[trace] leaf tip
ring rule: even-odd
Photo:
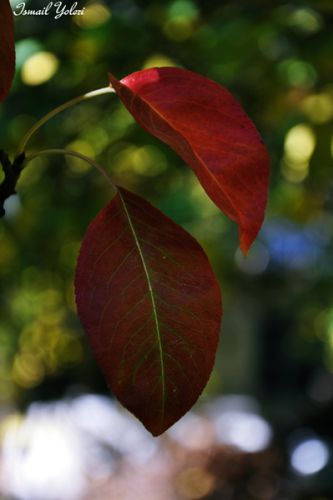
[[[155,438],[157,438],[161,436],[171,428],[183,415],[177,418],[177,420],[167,421],[168,422],[163,421],[147,422],[144,421],[139,418],[140,421],[149,433]]]
[[[240,241],[240,248],[245,258],[248,254],[251,246],[256,236],[256,234],[254,235],[251,233],[247,231],[242,230],[239,237]]]
[[[157,438],[159,437],[166,432],[167,429],[163,429],[155,430],[147,429],[152,436],[153,438]]]

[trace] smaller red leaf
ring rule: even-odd
[[[179,68],[155,68],[136,72],[119,81],[110,73],[110,83],[126,107],[142,127],[174,149],[193,170],[209,196],[223,212],[238,224],[241,250],[246,254],[262,224],[267,200],[269,169],[268,154],[254,125],[239,104],[227,90],[215,82],[195,73]]]
[[[221,317],[221,303],[219,286],[206,256],[197,242],[183,229],[142,198],[119,187],[118,193],[91,223],[82,244],[77,266],[75,284],[78,312],[97,360],[113,393],[126,408],[136,415],[153,435],[161,434],[187,412],[196,401],[207,382],[213,366],[219,336]]]
[[[12,11],[8,0],[0,0],[0,74],[0,102],[6,98],[10,90],[15,70],[15,56],[14,33],[14,24]]]

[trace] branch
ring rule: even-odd
[[[5,177],[3,181],[0,185],[0,217],[3,217],[5,214],[4,204],[7,199],[12,195],[16,194],[16,185],[23,167],[23,163],[25,158],[25,154],[23,153],[16,157],[12,164],[9,159],[7,154],[2,150],[0,150],[0,161]]]

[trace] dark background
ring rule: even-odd
[[[207,253],[221,283],[224,307],[222,335],[214,372],[201,402],[209,402],[222,395],[238,394],[251,395],[260,405],[261,413],[273,430],[273,439],[268,449],[257,454],[232,451],[215,442],[201,470],[213,477],[212,487],[196,497],[180,488],[176,472],[171,498],[248,499],[333,499],[332,458],[317,474],[301,475],[290,466],[294,443],[310,438],[317,439],[332,453],[333,379],[333,212],[332,156],[333,152],[333,2],[234,2],[178,0],[163,2],[124,0],[78,4],[88,6],[85,16],[55,20],[51,17],[16,17],[17,73],[11,94],[0,110],[1,147],[13,155],[23,134],[42,115],[70,98],[107,85],[108,70],[120,78],[143,67],[176,65],[202,74],[227,87],[236,96],[261,132],[271,156],[270,196],[265,223],[246,261],[239,253],[236,228],[208,199],[189,168],[169,149],[138,127],[114,95],[102,96],[64,112],[39,131],[29,145],[29,151],[67,147],[96,158],[118,183],[144,196],[197,237]],[[73,277],[77,252],[88,223],[110,198],[109,188],[98,173],[78,160],[42,157],[29,165],[19,181],[18,196],[9,200],[6,218],[0,222],[0,401],[3,417],[28,409],[33,401],[49,401],[87,392],[109,394],[93,358],[76,315],[73,294]],[[184,472],[193,459],[191,452],[179,468]],[[31,0],[28,8],[37,8],[46,2]]]

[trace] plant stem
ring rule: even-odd
[[[39,151],[30,155],[25,158],[24,167],[30,162],[36,158],[40,156],[51,155],[65,155],[75,157],[80,159],[88,163],[97,169],[104,177],[114,190],[117,194],[118,190],[111,178],[102,166],[97,162],[93,159],[78,152],[70,150],[60,149],[51,149]]]
[[[114,89],[111,87],[107,87],[92,91],[85,94],[72,99],[59,106],[48,113],[33,125],[33,126],[26,134],[23,138],[19,146],[16,156],[18,156],[24,152],[29,141],[36,131],[37,131],[48,121],[59,113],[79,103],[88,99],[92,98],[109,93],[115,93]]]

